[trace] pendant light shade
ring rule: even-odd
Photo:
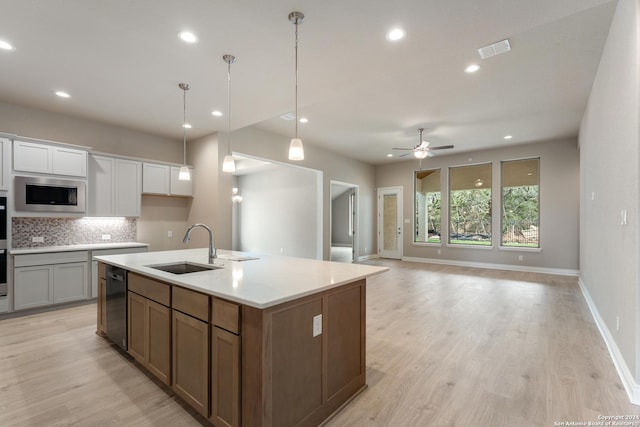
[[[295,121],[295,136],[291,140],[289,150],[289,160],[299,161],[304,159],[304,151],[302,141],[298,136],[298,123],[299,119],[298,114],[298,25],[303,22],[304,16],[301,12],[293,11],[288,16],[289,21],[294,24],[295,28]]]
[[[227,172],[231,173],[235,172],[236,168],[235,166],[235,162],[233,158],[230,154],[226,154],[224,158],[223,163],[223,169],[222,167],[223,172]]]
[[[186,165],[186,131],[187,127],[186,116],[186,91],[190,89],[189,84],[184,83],[180,83],[179,88],[183,90],[183,125],[182,123],[183,131],[183,166],[180,168],[178,178],[181,181],[190,181],[191,177],[189,169]]]
[[[232,156],[231,151],[231,99],[230,95],[231,81],[231,64],[236,62],[237,58],[235,56],[228,54],[223,55],[223,60],[227,63],[228,67],[227,85],[228,89],[228,109],[227,114],[228,118],[227,135],[227,155],[224,156],[222,171],[232,173],[236,170],[235,162]]]
[[[297,138],[293,138],[290,143],[289,152],[289,159],[298,161],[304,159],[304,152],[303,145],[301,139]]]
[[[189,168],[186,166],[181,166],[179,172],[178,179],[182,181],[190,181],[191,178]]]

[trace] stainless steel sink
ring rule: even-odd
[[[177,262],[179,263],[174,263],[158,265],[149,265],[148,267],[156,269],[174,274],[184,274],[205,271],[219,269],[224,268],[219,266],[198,264],[187,262]]]

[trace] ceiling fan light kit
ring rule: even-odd
[[[393,150],[398,150],[409,151],[413,153],[414,157],[420,160],[433,156],[433,150],[452,149],[455,147],[453,145],[439,146],[430,146],[430,142],[423,139],[424,128],[418,128],[419,136],[419,140],[417,145],[412,148],[393,148]],[[398,157],[404,157],[412,153],[406,153]]]

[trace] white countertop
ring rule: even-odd
[[[155,269],[148,266],[186,261],[201,264],[208,264],[208,248],[101,256],[94,257],[94,259],[166,282],[257,308],[263,309],[329,289],[387,271],[388,267],[383,267],[268,255],[218,250],[218,257],[213,265],[225,268],[185,274],[174,274]],[[242,261],[231,261],[229,256],[254,256],[260,259]]]
[[[13,249],[8,253],[11,255],[18,255],[42,253],[59,252],[87,251],[92,250],[114,249],[119,248],[148,247],[149,245],[145,243],[133,242],[123,242],[119,243],[108,243],[86,244],[63,245],[55,246],[30,247],[28,248],[17,248]]]

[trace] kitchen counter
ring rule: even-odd
[[[43,253],[62,252],[85,251],[93,250],[116,249],[142,247],[148,247],[149,245],[145,243],[135,242],[122,242],[120,243],[103,243],[81,244],[49,246],[21,248],[16,248],[9,251],[9,255],[19,255]]]
[[[388,267],[381,267],[269,255],[259,255],[233,251],[219,250],[215,265],[223,268],[187,274],[174,274],[155,269],[149,266],[186,261],[199,264],[208,264],[208,248],[101,256],[94,257],[94,259],[165,282],[256,308],[263,309],[327,290],[377,274],[387,271]],[[241,261],[233,260],[253,257],[258,258]]]

